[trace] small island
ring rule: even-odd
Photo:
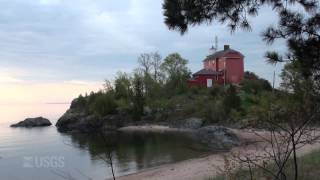
[[[52,125],[50,121],[48,119],[41,117],[37,117],[35,118],[28,118],[15,124],[13,124],[9,127],[41,127],[50,126]]]

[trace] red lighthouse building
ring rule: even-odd
[[[224,45],[224,49],[220,51],[217,51],[207,56],[203,61],[203,69],[193,74],[193,78],[187,81],[190,86],[197,86],[210,87],[214,85],[212,84],[217,84],[221,85],[226,84],[239,84],[243,78],[244,72],[244,56],[239,52],[235,50],[231,49],[229,45]]]

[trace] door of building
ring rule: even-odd
[[[211,79],[207,79],[207,87],[212,87],[213,83],[213,80]]]

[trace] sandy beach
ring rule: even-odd
[[[123,127],[118,129],[118,131],[123,131],[128,132],[133,131],[140,132],[138,131],[149,132],[190,132],[193,130],[189,129],[172,128],[168,126],[154,125],[145,125],[143,126],[129,126]]]
[[[231,129],[239,138],[241,142],[241,145],[233,148],[230,152],[226,152],[214,154],[205,157],[192,159],[176,163],[164,165],[157,167],[145,170],[137,173],[124,176],[116,178],[122,180],[181,180],[202,180],[220,174],[224,168],[225,164],[225,156],[230,156],[233,154],[238,153],[242,154],[246,153],[251,154],[259,154],[263,153],[263,148],[267,147],[266,146],[266,142],[259,136],[263,136],[267,135],[267,131],[240,130]],[[160,132],[182,130],[174,129],[164,126],[151,126],[136,126],[126,127],[119,130],[124,131],[145,131]],[[299,149],[298,155],[303,155],[311,152],[314,150],[320,149],[320,142],[312,145],[307,145],[300,149]]]

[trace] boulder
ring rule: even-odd
[[[227,150],[235,146],[239,146],[240,145],[240,141],[236,134],[234,133],[230,130],[224,127],[220,126],[208,126],[198,129],[197,132],[198,138],[204,143],[208,144],[211,148],[216,149],[223,149]]]
[[[51,122],[47,119],[42,117],[37,117],[35,118],[28,118],[23,121],[18,122],[20,123],[12,124],[11,127],[36,127],[51,126]]]
[[[57,121],[56,126],[60,132],[65,132],[69,131],[85,133],[97,132],[99,130],[105,130],[103,131],[111,130],[115,130],[124,125],[125,123],[126,116],[122,115],[116,114],[107,115],[103,117],[96,116],[96,115],[78,111],[73,109],[70,109]]]
[[[57,127],[59,131],[77,131],[86,133],[94,131],[102,127],[102,122],[97,116],[88,114],[84,112],[75,111],[71,109],[70,109],[57,121],[56,126]]]
[[[194,117],[190,118],[182,120],[176,121],[173,126],[173,127],[177,128],[190,129],[196,129],[200,128],[204,124],[204,120],[200,118],[197,118]]]

